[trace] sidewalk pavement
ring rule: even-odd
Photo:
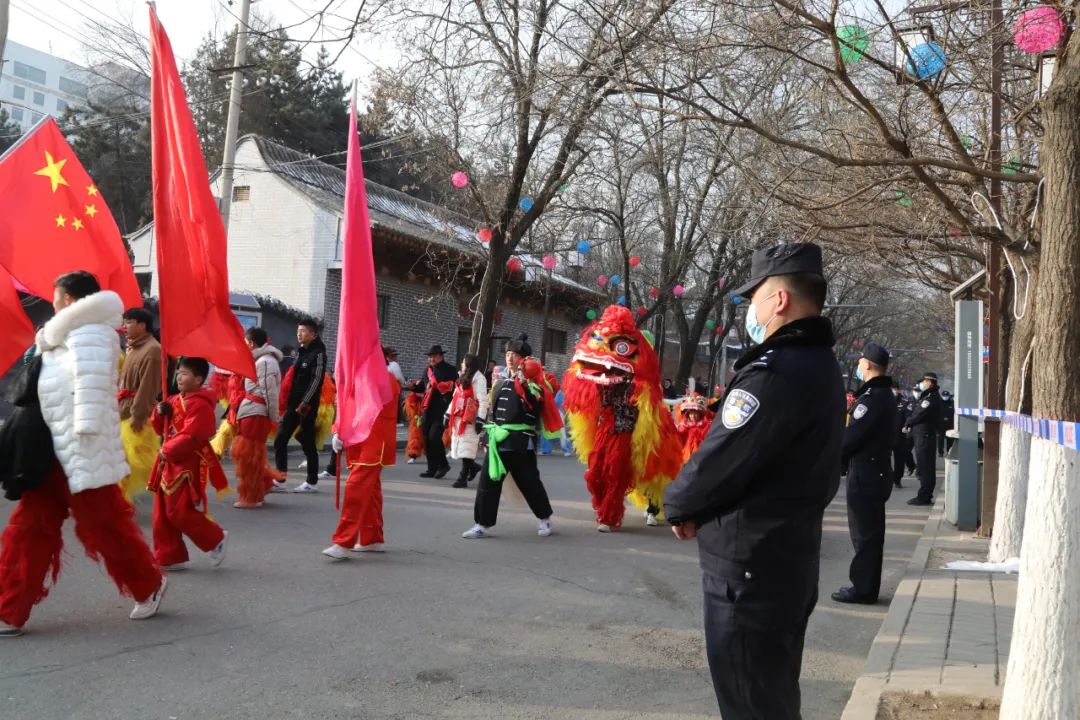
[[[1009,650],[1016,596],[1017,576],[993,573],[951,571],[942,569],[945,563],[955,560],[985,560],[989,541],[958,530],[944,520],[944,484],[905,574],[894,596],[887,615],[873,643],[862,677],[857,681],[841,720],[876,720],[881,699],[907,694],[940,697],[951,696],[988,701],[991,706],[1000,701]]]

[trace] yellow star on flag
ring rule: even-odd
[[[82,229],[83,228],[83,224],[81,220],[77,218],[76,217],[73,221],[73,228],[77,231]]]
[[[95,205],[91,204],[92,205],[85,206],[85,213],[92,219],[98,212]]]
[[[51,182],[51,190],[55,193],[59,185],[67,186],[69,182],[62,176],[62,170],[68,159],[63,159],[58,162],[55,161],[50,153],[47,150],[45,153],[46,163],[45,167],[35,172],[34,174],[44,176],[49,178]]]
[[[59,227],[64,227],[67,219],[61,214],[55,218],[56,226]]]
[[[96,196],[98,192],[97,187],[96,189],[95,185],[92,184],[87,187],[87,191],[89,196]]]

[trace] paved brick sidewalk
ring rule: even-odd
[[[942,570],[944,563],[955,559],[985,560],[988,541],[957,530],[944,520],[943,492],[930,516],[906,574],[898,588],[887,615],[872,645],[863,676],[858,680],[841,720],[874,720],[882,693],[904,692],[1000,699],[1007,661],[1015,604],[1017,575]]]

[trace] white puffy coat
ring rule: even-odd
[[[118,400],[118,367],[120,348],[117,330],[121,323],[123,304],[116,292],[102,291],[79,300],[58,312],[37,334],[36,345],[43,358],[38,390],[43,416],[51,432],[55,453],[65,472],[72,494],[117,483],[129,473],[120,436]]]
[[[245,392],[250,395],[261,398],[266,401],[264,404],[245,399],[240,403],[237,414],[237,420],[254,416],[267,416],[274,423],[280,422],[279,400],[281,379],[280,366],[283,355],[276,347],[267,344],[252,351],[255,360],[256,380],[245,379]]]
[[[479,437],[474,428],[474,423],[469,423],[463,433],[458,434],[457,421],[451,419],[452,426],[450,456],[454,459],[475,459],[478,453],[479,445]],[[482,372],[475,372],[471,384],[474,396],[478,403],[477,419],[483,420],[487,418],[489,407],[489,399],[486,379]],[[461,391],[460,385],[455,384],[454,395],[455,399]],[[451,408],[454,403],[452,399]]]

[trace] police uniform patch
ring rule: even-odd
[[[928,400],[924,400],[923,402],[922,400],[921,406],[922,408],[926,408],[930,407],[930,403]]]
[[[741,389],[734,389],[729,395],[722,410],[722,421],[725,428],[730,429],[736,429],[746,424],[760,406],[759,400],[753,395]]]
[[[868,410],[866,406],[862,404],[858,404],[854,409],[852,413],[853,420],[858,420],[864,416]]]

